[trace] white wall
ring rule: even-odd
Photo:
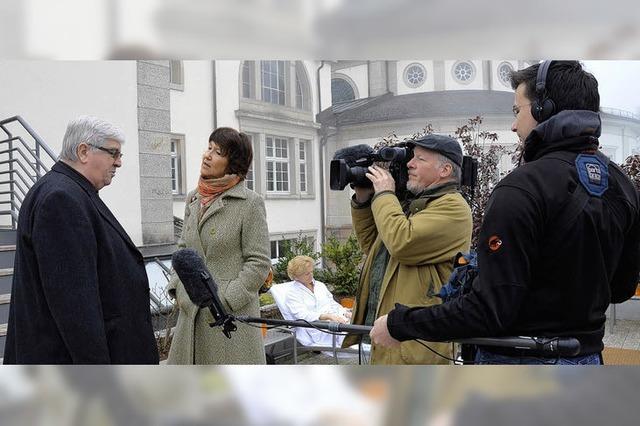
[[[235,112],[239,107],[240,92],[239,89],[240,67],[241,61],[216,61],[216,85],[217,107],[217,127],[226,126],[237,129],[239,125]]]
[[[396,65],[397,87],[397,95],[401,95],[413,93],[426,92],[434,90],[434,78],[433,61],[397,61]],[[404,76],[405,69],[409,64],[418,63],[424,66],[426,70],[426,77],[425,81],[421,86],[414,88],[408,86],[405,81]]]
[[[317,82],[318,78],[317,71],[321,63],[320,61],[302,61],[304,65],[309,80],[311,96],[311,105],[314,117],[319,112],[318,107],[318,86]],[[323,110],[331,106],[331,67],[326,62],[320,70],[320,79],[321,105],[320,110]]]
[[[195,188],[198,182],[201,157],[208,144],[208,138],[213,129],[213,111],[212,94],[213,86],[212,65],[210,61],[183,61],[184,77],[184,91],[170,90],[171,114],[171,129],[173,133],[185,135],[185,160],[184,164],[186,175],[186,192]],[[184,213],[184,200],[174,201],[174,216],[183,217]]]
[[[58,155],[67,123],[80,115],[94,115],[121,127],[127,137],[123,148],[123,167],[118,170],[112,184],[100,191],[100,195],[138,246],[142,243],[137,107],[137,70],[135,61],[93,61],[89,62],[75,61],[71,62],[35,61],[1,61],[0,66],[0,80],[3,84],[0,106],[0,117],[5,118],[20,114]]]

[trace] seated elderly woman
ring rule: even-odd
[[[317,281],[313,279],[314,261],[310,256],[297,256],[288,262],[287,272],[293,283],[285,298],[284,303],[289,310],[293,318],[311,322],[321,320],[343,323],[348,323],[351,317],[351,313],[335,301],[324,283]],[[331,334],[311,328],[296,328],[296,338],[303,346],[331,346],[333,338]],[[336,345],[340,347],[345,336],[337,336]]]

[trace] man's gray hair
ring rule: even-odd
[[[450,176],[453,180],[459,184],[461,180],[462,171],[460,166],[459,166],[450,159],[444,155],[436,152],[437,158],[440,165],[442,166],[446,164],[451,164],[452,172]]]
[[[121,129],[108,122],[92,116],[81,116],[69,122],[62,143],[62,148],[59,156],[59,160],[78,161],[77,152],[77,147],[83,142],[93,146],[102,147],[105,145],[107,140],[114,140],[124,145],[125,137]],[[96,149],[92,146],[91,149]]]

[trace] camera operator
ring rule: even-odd
[[[545,337],[575,337],[581,344],[578,356],[546,359],[542,355],[515,348],[479,347],[475,362],[487,364],[601,364],[606,310],[610,303],[619,303],[632,297],[637,284],[640,265],[640,227],[638,193],[619,167],[598,151],[601,128],[597,80],[576,61],[546,61],[511,74],[511,83],[515,91],[513,130],[524,144],[523,157],[526,163],[509,174],[496,186],[487,205],[477,247],[479,272],[468,293],[439,306],[416,308],[398,305],[389,314],[378,319],[371,333],[372,340],[379,345],[395,347],[402,341],[416,338],[440,341],[461,338],[518,335]]]
[[[354,228],[360,245],[367,257],[361,276],[353,318],[355,324],[372,325],[376,318],[389,312],[396,303],[416,306],[433,305],[441,302],[435,295],[452,272],[452,260],[457,252],[469,250],[472,228],[471,209],[458,191],[463,155],[459,144],[454,138],[438,135],[428,135],[406,144],[414,149],[414,157],[407,163],[408,173],[407,189],[415,195],[404,211],[395,193],[395,180],[388,171],[377,166],[371,166],[366,176],[373,184],[373,188],[356,186],[351,209]],[[371,364],[441,364],[447,362],[416,342],[404,342],[399,347],[390,349],[372,345]],[[451,356],[451,344],[431,344],[440,353]],[[342,346],[355,344],[358,337],[349,335]]]

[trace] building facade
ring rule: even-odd
[[[122,61],[0,61],[0,79],[5,82],[0,118],[21,115],[57,154],[67,122],[80,114],[96,115],[121,126],[126,134],[123,163],[112,184],[100,193],[137,245],[152,253],[170,251],[175,243],[174,217],[183,218],[186,194],[197,186],[201,157],[214,127],[231,126],[251,135],[255,158],[245,184],[263,197],[266,204],[273,259],[279,257],[283,240],[301,237],[315,241],[317,250],[326,232],[348,233],[350,229],[349,190],[329,191],[329,162],[337,149],[362,143],[373,145],[393,132],[401,139],[431,124],[436,132],[451,134],[471,117],[483,116],[483,130],[497,132],[500,144],[513,148],[517,137],[511,132],[513,93],[508,82],[508,71],[530,65],[533,61],[500,60],[330,61],[224,60],[208,61]],[[640,118],[624,111],[603,108],[603,150],[618,163],[639,150]],[[511,166],[506,155],[500,165],[505,170]]]

